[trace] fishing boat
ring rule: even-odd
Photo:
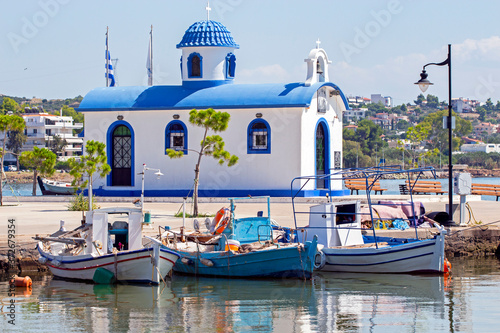
[[[339,272],[388,273],[444,273],[448,268],[444,254],[445,238],[446,230],[436,222],[437,234],[432,238],[419,240],[417,224],[421,214],[419,205],[414,202],[410,191],[410,201],[394,202],[374,202],[371,198],[371,192],[377,181],[384,177],[392,177],[396,174],[404,175],[410,179],[420,179],[425,173],[435,175],[434,168],[421,168],[410,170],[402,170],[395,167],[380,167],[364,169],[343,169],[329,175],[320,176],[326,183],[351,179],[363,179],[366,184],[367,201],[366,206],[362,208],[359,200],[328,202],[310,207],[309,212],[309,225],[304,228],[307,240],[316,234],[321,247],[316,263],[316,268],[320,270]],[[410,238],[404,237],[384,237],[378,234],[380,229],[385,228],[383,224],[388,224],[391,220],[414,227],[415,235]],[[304,187],[309,182],[317,180],[313,177],[297,177],[292,182],[292,189],[298,188],[294,182],[300,182]],[[292,190],[292,200],[296,226],[300,229],[297,225],[297,213],[306,213],[297,211],[294,202],[297,196],[297,192]],[[369,222],[362,227],[361,220]]]
[[[310,241],[299,244],[296,232],[288,228],[282,228],[273,221],[270,216],[270,197],[253,197],[251,198],[230,198],[230,207],[219,210],[213,221],[207,220],[205,224],[207,231],[200,232],[196,220],[193,232],[183,229],[179,231],[167,230],[161,235],[161,240],[166,247],[178,253],[181,257],[174,267],[174,272],[191,275],[248,278],[290,278],[311,279],[314,267],[313,263],[317,250],[317,239],[313,237]],[[261,212],[257,212],[256,216],[236,218],[235,201],[247,200],[258,199],[267,201],[267,217]]]
[[[160,242],[147,236],[146,245],[143,245],[142,225],[143,217],[141,209],[120,207],[94,210],[86,212],[85,223],[70,232],[64,230],[63,221],[59,231],[47,237],[38,236],[33,239],[38,240],[39,262],[48,266],[53,275],[60,278],[93,281],[97,283],[107,283],[118,282],[159,284],[171,270],[179,255],[172,250],[162,247]]]
[[[56,181],[43,178],[38,176],[37,179],[40,189],[43,195],[72,195],[76,193],[77,187],[72,185],[71,183]]]

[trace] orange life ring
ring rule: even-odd
[[[214,230],[214,235],[221,234],[225,229],[229,223],[230,220],[229,211],[227,208],[223,208],[217,212],[215,219],[216,224]]]
[[[215,219],[215,225],[217,225],[224,215],[226,211],[227,208],[223,208],[225,207],[221,208],[216,214]]]

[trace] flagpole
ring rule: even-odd
[[[106,36],[106,72],[106,87],[110,86],[109,85],[109,54],[108,43],[108,39],[109,27],[107,27]]]
[[[151,25],[151,37],[150,35],[151,41],[151,85],[153,85],[153,39],[152,35],[153,31],[153,25]]]
[[[149,52],[148,56],[149,56],[148,62],[149,60],[148,77],[148,85],[151,86],[153,85],[153,39],[152,35],[153,31],[153,25],[151,25],[150,37],[149,46]]]

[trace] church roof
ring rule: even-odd
[[[236,44],[229,30],[222,24],[218,22],[210,20],[204,20],[192,24],[186,31],[180,43],[176,46],[177,48],[188,47],[201,47],[205,46],[228,47],[239,48],[239,44]]]
[[[276,84],[228,84],[197,90],[187,89],[181,86],[142,86],[120,87],[104,87],[94,89],[87,94],[81,103],[78,111],[148,110],[172,110],[176,109],[183,110],[214,108],[215,109],[269,108],[292,107],[309,107],[316,91],[323,86],[330,86],[339,92],[346,108],[349,109],[347,101],[339,87],[332,83],[323,82],[306,86],[302,83]]]

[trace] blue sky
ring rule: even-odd
[[[396,104],[413,101],[420,92],[415,84],[424,63],[444,61],[447,55],[447,44],[452,43],[453,97],[466,97],[483,101],[489,96],[495,101],[500,100],[500,27],[498,23],[500,1],[412,1],[254,0],[212,0],[210,18],[225,24],[241,48],[236,51],[237,61],[236,83],[304,82],[306,73],[304,60],[319,38],[332,63],[330,67],[330,79],[340,87],[346,95],[359,95],[368,97],[373,93],[392,96]],[[116,0],[41,0],[11,1],[2,0],[0,18],[0,94],[23,97],[62,98],[84,95],[94,88],[105,85],[104,66],[105,32],[109,25],[111,58],[119,58],[116,70],[119,86],[145,85],[147,80],[145,67],[150,26],[154,28],[154,62],[155,84],[180,85],[179,57],[182,52],[174,47],[192,23],[206,18],[206,0],[150,0],[146,1]],[[427,92],[445,100],[448,95],[447,67],[429,66],[427,72],[434,85]]]

